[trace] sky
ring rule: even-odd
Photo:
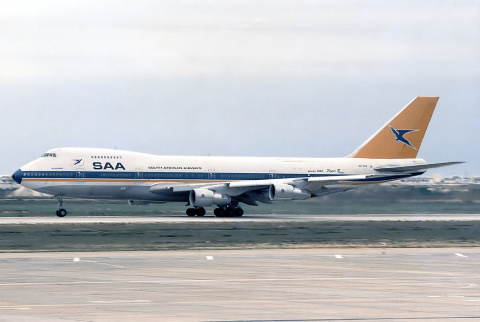
[[[440,96],[438,104],[418,156],[430,162],[463,161],[468,163],[434,171],[446,175],[480,175],[480,152],[477,134],[480,127],[480,1],[349,1],[263,0],[149,1],[110,1],[0,0],[0,114],[2,119],[0,147],[0,174],[9,174],[51,148],[72,146],[114,148],[163,155],[275,156],[284,157],[341,157],[349,154],[416,96]]]

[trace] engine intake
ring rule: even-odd
[[[227,195],[221,194],[217,194],[210,190],[201,188],[190,191],[189,197],[189,201],[192,206],[199,207],[203,207],[210,206],[214,204],[221,206],[227,205],[231,203],[231,197]]]
[[[298,189],[290,185],[277,183],[273,184],[269,187],[269,196],[270,200],[274,201],[285,200],[303,200],[308,199],[312,197],[311,192],[304,190]]]

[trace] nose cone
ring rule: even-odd
[[[21,184],[23,177],[23,173],[21,169],[19,169],[12,175],[12,179],[18,183],[19,184]]]

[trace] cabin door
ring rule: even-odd
[[[213,169],[209,169],[208,172],[208,180],[215,180],[215,170]]]
[[[142,169],[138,168],[136,169],[135,170],[135,178],[137,181],[141,181],[143,178],[143,173]]]
[[[275,179],[276,177],[276,171],[274,170],[270,170],[269,173],[269,178],[271,179]]]
[[[76,170],[76,177],[77,181],[84,181],[84,170],[83,168],[79,168],[77,169]]]

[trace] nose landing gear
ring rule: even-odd
[[[62,208],[63,202],[63,198],[59,196],[57,196],[56,199],[58,203],[56,214],[59,217],[65,217],[67,215],[67,211],[66,210]]]

